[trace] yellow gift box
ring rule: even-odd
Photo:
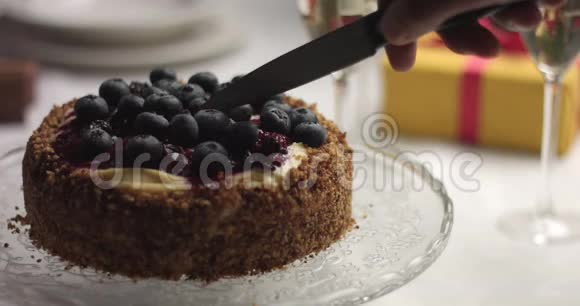
[[[433,35],[422,40],[415,67],[408,73],[395,72],[385,58],[385,88],[386,110],[397,122],[400,132],[404,134],[433,137],[456,140],[466,143],[515,149],[539,151],[541,142],[544,85],[542,78],[529,57],[524,54],[509,54],[505,53],[494,59],[486,60],[471,56],[463,56],[455,54],[443,47],[435,46],[425,46],[425,40],[432,40]],[[571,69],[563,82],[561,97],[561,110],[559,136],[559,152],[564,153],[570,148],[577,130],[579,88],[580,82],[578,69]]]

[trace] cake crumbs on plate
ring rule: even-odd
[[[12,234],[20,234],[21,232],[21,228],[29,224],[29,220],[25,217],[19,214],[16,215],[16,216],[7,220],[7,225],[8,231],[9,229]],[[28,230],[24,230],[25,234]]]

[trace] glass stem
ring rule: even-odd
[[[552,163],[557,158],[559,139],[560,113],[560,102],[561,86],[560,77],[555,75],[545,75],[544,105],[543,112],[542,147],[541,148],[541,185],[539,191],[536,213],[539,218],[548,217],[552,216],[554,211],[551,194],[551,181]]]

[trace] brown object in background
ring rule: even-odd
[[[33,63],[29,61],[12,59],[4,59],[0,58],[0,122],[9,122],[22,121],[24,117],[24,113],[27,105],[31,103],[33,99],[34,86],[37,70],[37,66]]]

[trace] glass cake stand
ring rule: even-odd
[[[452,226],[453,206],[441,182],[433,178],[427,169],[414,162],[387,153],[367,149],[355,150],[354,163],[353,213],[357,226],[346,237],[319,254],[289,264],[286,268],[261,275],[219,280],[208,284],[196,281],[135,280],[70,266],[64,261],[32,245],[25,230],[15,233],[8,229],[8,220],[18,214],[25,215],[21,185],[21,164],[23,149],[19,148],[0,156],[0,301],[9,304],[76,305],[323,305],[344,305],[361,304],[382,296],[406,284],[428,268],[439,256],[447,244]]]

